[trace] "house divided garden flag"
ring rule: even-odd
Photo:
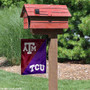
[[[44,39],[21,39],[21,73],[22,75],[33,74],[39,74],[46,73],[46,40]]]

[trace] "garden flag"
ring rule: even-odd
[[[46,40],[44,39],[21,39],[21,73],[22,75],[31,74],[39,74],[46,73]]]

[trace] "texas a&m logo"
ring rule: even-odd
[[[27,51],[27,54],[32,54],[32,51],[36,51],[36,47],[34,42],[30,42],[32,43],[25,42],[24,44],[24,48],[23,51]],[[28,49],[27,47],[28,45]]]

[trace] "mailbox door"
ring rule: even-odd
[[[28,23],[28,17],[26,12],[25,12],[23,17],[24,29],[28,29],[28,25],[29,21]]]

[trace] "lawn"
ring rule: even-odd
[[[48,79],[36,77],[32,77],[28,75],[24,76],[12,73],[11,73],[4,71],[0,70],[0,88],[21,88],[21,90],[48,90]],[[90,90],[90,80],[59,80],[58,83],[58,90]]]

